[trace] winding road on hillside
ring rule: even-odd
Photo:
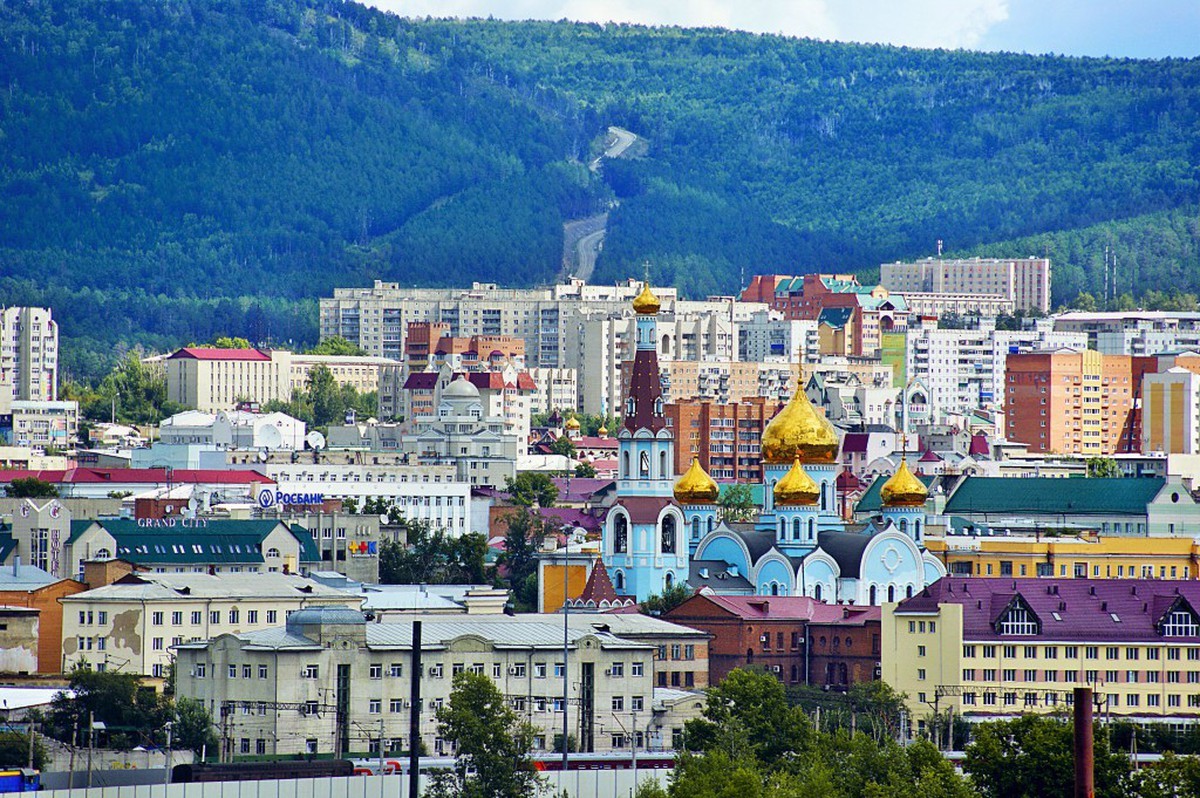
[[[557,278],[559,283],[573,276],[586,281],[590,280],[605,237],[608,214],[604,213],[564,223],[564,240],[562,268]],[[607,131],[606,146],[602,154],[589,164],[591,172],[598,172],[602,166],[603,160],[621,157],[638,139],[637,135],[620,127],[610,126]]]

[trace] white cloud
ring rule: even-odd
[[[565,19],[593,22],[624,22],[651,25],[679,25],[691,27],[721,27],[758,32],[847,41],[879,42],[920,47],[970,47],[978,44],[992,26],[1007,19],[1009,0],[740,0],[534,0],[367,0],[370,4],[405,16],[466,17],[494,17],[511,20],[532,19],[552,20]]]

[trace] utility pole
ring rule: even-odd
[[[165,723],[166,737],[166,750],[164,766],[164,785],[169,785],[171,781],[172,742],[172,733],[173,723],[169,721]]]
[[[95,729],[94,712],[89,712],[89,744],[87,760],[87,787],[92,788],[92,770],[93,754],[95,742]]]
[[[384,774],[384,738],[385,722],[383,716],[380,719],[380,732],[378,744],[379,773],[381,778]]]
[[[1094,798],[1095,793],[1094,784],[1093,711],[1093,690],[1087,687],[1075,687],[1074,692],[1074,709],[1073,713],[1074,729],[1074,798]]]
[[[413,621],[412,638],[412,652],[410,690],[410,706],[409,759],[408,786],[407,798],[419,798],[419,761],[421,741],[420,730],[422,662],[421,650],[422,646],[422,621]]]
[[[563,627],[563,719],[562,742],[562,771],[564,780],[568,769],[569,735],[569,723],[568,718],[569,696],[568,659],[569,635],[569,602],[567,594],[567,578],[568,564],[567,549],[564,545],[563,586],[564,595],[562,608],[564,622]]]
[[[28,767],[30,770],[34,769],[34,758],[35,744],[37,732],[35,723],[31,721],[29,725],[29,742],[28,763]]]
[[[78,741],[78,718],[76,718],[73,725],[72,741],[70,749],[69,768],[68,767],[69,777],[69,787],[73,788],[75,786],[73,780],[75,757]]]

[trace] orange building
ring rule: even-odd
[[[31,608],[39,611],[38,637],[37,649],[38,657],[38,674],[56,674],[61,672],[62,652],[63,607],[58,599],[85,591],[89,588],[81,582],[69,579],[57,580],[41,569],[17,564],[3,566],[0,570],[0,606]]]
[[[664,406],[667,423],[675,432],[676,439],[674,473],[683,474],[690,465],[693,457],[698,457],[703,468],[714,478],[756,482],[762,481],[761,448],[761,432],[781,406],[779,400],[760,397],[753,397],[740,402],[723,404],[708,400],[685,400]]]
[[[1094,456],[1141,451],[1141,402],[1143,377],[1157,370],[1157,358],[1151,357],[1101,354],[1092,350],[1060,350],[1007,355],[1006,368],[1006,436],[1011,440],[1027,444],[1030,452],[1050,452]]]

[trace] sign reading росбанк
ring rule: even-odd
[[[263,486],[257,494],[257,504],[264,509],[282,506],[315,506],[324,504],[324,494],[318,493],[290,493]]]

